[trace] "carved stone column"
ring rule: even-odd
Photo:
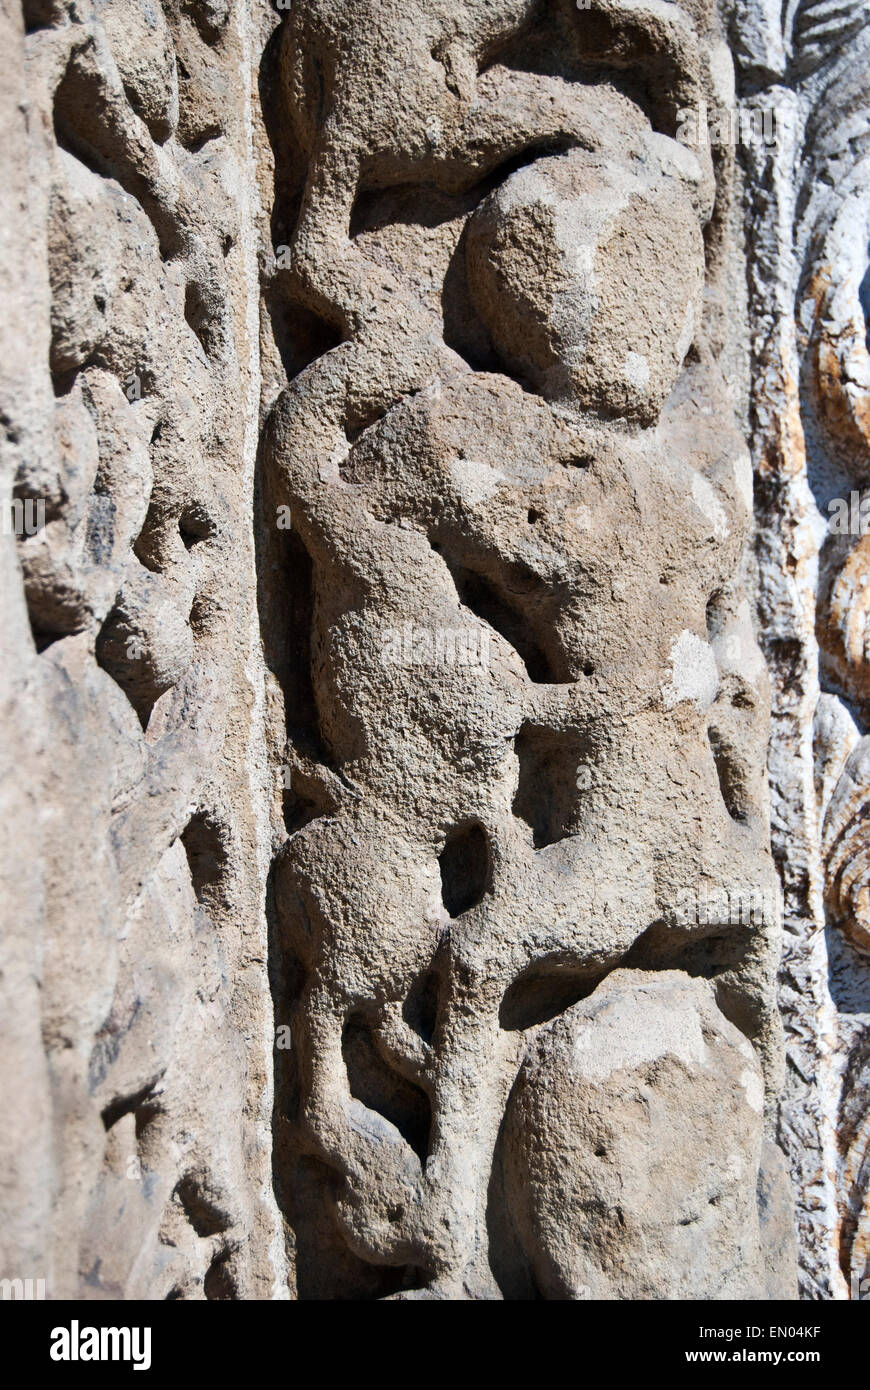
[[[722,372],[743,324],[726,297],[735,262],[733,162],[715,169],[706,138],[676,139],[691,113],[727,103],[730,58],[714,11],[695,22],[679,7],[470,2],[445,5],[296,3],[275,42],[275,153],[297,172],[276,207],[286,254],[272,286],[276,301],[296,306],[314,342],[335,342],[294,376],[271,409],[263,444],[268,616],[283,585],[291,595],[271,664],[285,696],[289,836],[275,860],[276,1011],[293,1040],[275,1075],[278,1194],[294,1236],[299,1297],[791,1297],[788,1200],[776,1148],[762,1136],[763,1094],[773,1135],[782,1073],[775,981],[781,933],[764,767],[769,691],[745,586],[746,546],[752,531],[751,465]],[[302,357],[289,308],[289,357]]]

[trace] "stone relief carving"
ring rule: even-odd
[[[4,702],[30,756],[18,761],[12,734],[8,775],[24,787],[24,816],[37,818],[37,881],[24,897],[35,920],[11,924],[11,938],[33,931],[32,989],[10,1001],[11,1017],[30,1010],[45,1047],[46,1072],[23,1104],[36,1125],[29,1156],[17,1171],[17,1222],[25,1227],[39,1201],[42,1213],[19,1246],[4,1254],[4,1274],[40,1274],[56,1297],[225,1297],[271,1286],[244,1258],[256,1235],[268,1171],[259,1094],[267,1083],[244,1034],[267,1027],[250,963],[258,955],[256,835],[244,767],[248,732],[234,711],[252,701],[244,669],[253,636],[253,560],[238,461],[244,457],[252,393],[246,323],[234,304],[244,280],[238,188],[246,139],[237,111],[219,100],[240,58],[240,38],[223,5],[40,4],[33,0],[5,35],[8,89],[19,103],[9,145],[27,157],[15,170],[13,225],[22,224],[21,251],[5,288],[15,309],[4,344],[5,498],[40,498],[45,522],[19,538],[13,626],[4,626]],[[9,1114],[18,1114],[33,1060],[25,1049],[10,1077]],[[16,865],[19,824],[8,823],[5,862]],[[38,319],[23,369],[21,323]]]
[[[866,603],[868,470],[866,13],[861,5],[541,0],[162,0],[3,0],[0,381],[1,628],[0,859],[3,1108],[0,1278],[44,1277],[56,1298],[626,1299],[795,1297],[795,1217],[803,1297],[858,1297],[870,1275],[870,1028]],[[774,141],[711,145],[704,126],[737,104],[777,115]]]
[[[866,318],[868,258],[867,91],[868,24],[864,7],[804,3],[783,12],[738,10],[744,77],[760,104],[776,104],[781,132],[774,149],[754,152],[749,162],[751,315],[757,327],[753,408],[758,474],[762,624],[775,693],[770,782],[774,788],[773,847],[782,868],[787,905],[782,1001],[788,1041],[788,1068],[782,1132],[798,1199],[803,1291],[811,1297],[859,1297],[868,1275],[868,1078],[866,1062],[870,999],[865,810],[868,794],[866,722],[866,544],[860,507],[866,494],[868,459],[867,391],[870,386]]]
[[[281,72],[289,121],[308,166],[282,292],[324,320],[343,340],[295,376],[272,410],[263,444],[269,515],[287,507],[294,522],[287,563],[310,584],[310,691],[289,701],[292,829],[274,865],[278,1012],[293,1034],[277,1079],[280,1195],[295,1235],[299,1297],[529,1297],[762,1296],[767,1286],[758,1201],[764,1063],[771,1098],[779,1090],[780,1042],[773,992],[780,939],[763,767],[769,696],[742,579],[751,515],[751,472],[704,315],[705,237],[717,191],[709,151],[676,141],[677,111],[711,96],[712,14],[697,27],[677,7],[604,7],[588,15],[566,5],[338,6],[297,3],[282,33]],[[628,1117],[640,1105],[663,1137],[679,1096],[691,1129],[685,1163],[705,1180],[683,1188]],[[722,912],[683,919],[678,904],[706,892],[723,904],[738,885],[762,906],[739,928]],[[472,666],[437,660],[438,634],[468,630],[492,658]],[[422,632],[436,657],[415,666],[394,636]],[[725,1097],[736,1106],[725,1162],[712,1160]],[[744,1250],[740,1267],[710,1256],[719,1246]],[[788,1257],[775,1267],[776,1289],[789,1289]],[[653,1231],[668,1260],[644,1258]]]

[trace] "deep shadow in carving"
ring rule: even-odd
[[[491,883],[491,858],[488,838],[484,828],[479,822],[471,822],[453,828],[449,833],[439,859],[442,888],[442,899],[450,917],[456,917],[474,907],[482,900]]]
[[[231,1223],[229,1215],[221,1210],[210,1198],[202,1184],[194,1174],[187,1174],[178,1181],[175,1189],[177,1197],[183,1208],[188,1221],[198,1236],[205,1238],[219,1234],[227,1229]]]
[[[751,1041],[757,1037],[764,1024],[763,1000],[748,994],[742,984],[742,977],[752,956],[758,949],[757,943],[759,904],[751,899],[738,909],[729,906],[729,914],[746,916],[746,922],[714,922],[683,927],[656,922],[640,936],[622,962],[623,967],[644,970],[680,970],[691,976],[709,980],[714,988],[718,1006],[727,1019]]]
[[[427,1156],[431,1118],[431,1106],[426,1093],[393,1070],[380,1053],[372,1030],[362,1015],[352,1015],[345,1024],[342,1040],[342,1052],[345,1063],[351,1095],[395,1126],[423,1164]]]
[[[517,651],[525,666],[530,680],[537,684],[557,683],[550,661],[533,634],[526,619],[511,606],[484,575],[475,572],[448,558],[440,546],[432,546],[442,554],[453,578],[461,602],[497,632]]]
[[[229,858],[224,838],[224,832],[218,820],[208,810],[200,810],[191,819],[180,837],[187,856],[193,886],[198,902],[206,904],[221,894],[221,885],[227,869]]]
[[[404,1003],[402,1013],[403,1019],[426,1044],[432,1045],[437,1023],[439,996],[441,983],[438,975],[433,969],[421,975],[415,982]]]
[[[579,767],[591,760],[588,741],[575,733],[566,733],[525,723],[517,736],[515,747],[519,762],[518,786],[513,805],[514,813],[532,828],[534,848],[541,849],[579,831],[582,797],[577,785]]]
[[[508,1031],[522,1030],[548,1022],[594,991],[611,968],[593,970],[557,958],[535,962],[510,985],[503,998],[499,1012],[499,1021],[502,1028]]]
[[[287,380],[291,380],[313,362],[343,341],[340,332],[304,306],[289,300],[280,273],[264,289],[263,300],[274,340]]]
[[[330,1169],[316,1158],[304,1157],[295,1161],[288,1175],[292,1182],[293,1198],[290,1210],[296,1237],[296,1262],[297,1296],[301,1300],[374,1301],[404,1291],[424,1288],[431,1276],[426,1271],[411,1265],[375,1265],[362,1260],[350,1250],[337,1230],[332,1214],[332,1207],[341,1190],[342,1180]]]
[[[203,1290],[207,1301],[234,1301],[238,1299],[239,1295],[231,1272],[229,1251],[221,1251],[212,1261],[203,1281]]]
[[[533,1275],[516,1234],[512,1217],[504,1189],[504,1159],[506,1114],[502,1118],[495,1147],[487,1192],[486,1221],[490,1270],[505,1301],[539,1301],[540,1297]]]
[[[741,763],[727,739],[716,729],[712,727],[708,730],[709,742],[714,759],[723,800],[730,816],[736,823],[744,823],[747,818],[747,791]]]

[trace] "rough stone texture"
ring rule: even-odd
[[[780,1129],[797,1196],[802,1290],[806,1297],[866,1297],[870,1287],[870,1072],[870,915],[866,813],[870,792],[867,735],[867,541],[850,517],[845,535],[834,530],[838,499],[857,513],[870,477],[869,369],[866,316],[870,197],[868,64],[870,31],[864,6],[806,3],[789,10],[786,29],[776,6],[756,5],[736,10],[737,54],[750,104],[777,110],[777,140],[771,148],[754,147],[747,161],[747,239],[753,350],[752,431],[755,458],[761,631],[772,676],[773,716],[770,757],[773,843],[785,894],[785,940],[780,998],[787,1036],[787,1070]]]
[[[766,1069],[772,1115],[780,1083],[779,1029],[774,997],[779,925],[763,772],[768,690],[744,592],[742,563],[751,520],[750,463],[726,394],[716,349],[729,328],[717,292],[723,248],[703,241],[717,193],[709,148],[689,149],[669,135],[682,104],[716,97],[710,50],[718,38],[714,14],[695,25],[677,8],[575,14],[573,7],[490,4],[415,6],[357,6],[296,4],[281,39],[280,76],[306,173],[283,291],[340,332],[343,342],[300,372],[278,398],[264,433],[265,517],[290,509],[292,536],[273,531],[271,584],[309,584],[311,688],[302,693],[290,650],[270,662],[285,691],[294,830],[275,861],[276,1009],[293,1034],[276,1072],[279,1197],[295,1234],[299,1297],[497,1297],[536,1275],[545,1295],[574,1289],[575,1273],[541,1275],[530,1235],[506,1270],[496,1268],[490,1174],[507,1098],[540,1026],[558,1015],[580,1036],[598,1017],[563,1012],[621,965],[682,971],[714,980],[719,1008],[751,1039]],[[725,1297],[735,1286],[716,1252],[755,1231],[740,1288],[762,1297],[764,1282],[756,1200],[761,1132],[744,1108],[738,1188],[707,1221],[705,1293]],[[544,1248],[570,1246],[582,1275],[587,1238],[574,1206],[551,1195]],[[438,659],[437,634],[471,628],[492,659],[469,666]],[[686,1083],[682,1101],[709,1142],[723,1110],[717,1087]],[[592,1284],[617,1296],[678,1288],[677,1272],[659,1269]],[[521,1071],[544,1110],[564,1101],[565,1073],[546,1064]],[[632,1218],[641,1244],[665,1218],[640,1200]],[[621,976],[641,1031],[647,976]],[[728,901],[739,891],[756,905],[747,923],[729,921]],[[418,290],[421,229],[436,291]],[[659,98],[651,118],[637,94],[655,76]],[[679,907],[704,895],[717,905],[699,920]],[[642,1188],[648,1154],[624,1155]],[[581,91],[572,83],[594,63],[603,71]],[[574,1179],[598,1181],[583,1165],[581,1131]],[[719,1084],[732,1096],[731,1068],[723,1065]],[[627,37],[615,58],[613,25]]]
[[[766,1287],[760,1211],[753,1182],[761,1167],[763,1085],[756,1054],[744,1036],[724,1019],[709,983],[675,972],[615,972],[589,997],[543,1028],[530,1048],[509,1101],[502,1139],[502,1218],[528,1258],[535,1292],[543,1298],[661,1299],[791,1297],[787,1267],[771,1262],[772,1287]]]
[[[825,11],[803,6],[787,39],[761,7],[561,0],[299,0],[276,11],[246,0],[0,0],[3,128],[0,504],[43,504],[38,520],[0,538],[3,597],[0,774],[3,989],[0,1278],[45,1278],[53,1298],[795,1298],[794,1186],[805,1294],[837,1298],[866,1266],[870,891],[862,833],[865,775],[863,541],[824,543],[811,522],[839,488],[866,485],[868,369],[861,298],[867,239],[860,35],[832,56]],[[723,149],[681,134],[685,113],[734,106],[734,58],[748,104],[778,100],[796,119],[773,148]],[[766,772],[771,690],[758,632],[773,674],[772,809]],[[782,879],[788,927],[779,1001]]]
[[[19,541],[2,536],[8,619],[3,623],[4,796],[4,1101],[10,1156],[4,1166],[3,1276],[45,1278],[52,1297],[220,1297],[268,1295],[282,1265],[269,1258],[278,1220],[270,1190],[268,1009],[264,1005],[263,878],[269,842],[255,796],[264,758],[256,749],[262,682],[248,667],[258,650],[250,504],[254,467],[258,373],[250,138],[240,71],[249,60],[239,18],[212,6],[213,31],[195,6],[145,4],[25,5],[4,5],[2,46],[8,158],[4,161],[3,496],[44,499],[44,526]],[[212,94],[222,81],[235,98],[213,113],[198,93],[197,63]]]

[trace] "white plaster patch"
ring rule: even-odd
[[[591,531],[593,523],[592,513],[589,507],[582,503],[575,503],[567,506],[564,513],[566,524],[575,530]]]
[[[528,205],[536,203],[543,206],[550,206],[558,212],[560,201],[551,183],[544,177],[539,169],[533,165],[522,169],[505,181],[498,190],[497,198],[500,206],[506,214]]]
[[[740,1081],[746,1095],[747,1104],[759,1115],[763,1109],[764,1093],[761,1079],[756,1071],[746,1069],[741,1073]]]
[[[766,669],[764,659],[755,637],[752,624],[752,615],[748,600],[744,599],[739,606],[737,612],[737,620],[740,624],[745,634],[741,649],[742,673],[751,681],[756,681],[764,676]]]
[[[563,258],[566,271],[569,275],[574,272],[591,273],[597,249],[607,236],[607,230],[629,205],[631,188],[620,186],[620,180],[613,178],[597,188],[594,204],[585,199],[556,199],[554,205],[554,229],[555,239]]]
[[[655,132],[650,132],[645,139],[658,158],[664,172],[674,174],[690,183],[696,184],[700,183],[702,176],[701,164],[693,151],[679,141]]]
[[[671,709],[684,700],[693,700],[701,711],[708,709],[718,693],[719,683],[718,669],[713,650],[708,643],[688,630],[684,630],[675,641],[671,649],[672,679],[670,683],[662,687],[662,695],[666,709]]]
[[[570,259],[566,258],[566,268],[569,274],[579,274],[591,276],[594,271],[596,248],[595,244],[578,244],[571,253]]]
[[[451,463],[450,468],[451,476],[462,500],[471,506],[478,505],[490,499],[498,489],[499,485],[505,480],[505,474],[485,463],[473,460],[455,458]]]
[[[615,1071],[635,1069],[665,1056],[672,1056],[691,1066],[705,1066],[708,1058],[698,1014],[693,1011],[675,1012],[670,991],[661,998],[644,990],[642,1009],[638,1010],[638,998],[630,996],[616,1001],[597,1013],[573,1042],[573,1059],[583,1078],[596,1081],[606,1079]],[[636,1026],[628,1027],[628,1010],[636,1020]]]
[[[643,390],[648,386],[650,377],[649,365],[646,357],[629,350],[625,357],[623,365],[623,375],[626,381],[636,389]]]
[[[764,660],[754,636],[749,602],[742,599],[733,622],[715,637],[713,645],[720,672],[737,674],[755,685],[765,674]]]
[[[718,104],[726,108],[732,107],[736,101],[734,62],[730,48],[725,42],[711,44],[709,56],[709,64],[710,76],[716,93]]]
[[[753,509],[753,473],[751,459],[748,452],[742,452],[734,461],[733,465],[736,485],[738,493],[746,508],[747,512],[752,513]]]
[[[724,540],[729,536],[729,529],[727,516],[712,486],[700,473],[693,472],[691,487],[693,500],[702,514],[712,525],[713,533],[717,540]]]
[[[745,1036],[741,1035],[736,1040],[736,1044],[737,1048],[746,1059],[753,1063],[756,1063],[756,1054],[751,1044]]]

